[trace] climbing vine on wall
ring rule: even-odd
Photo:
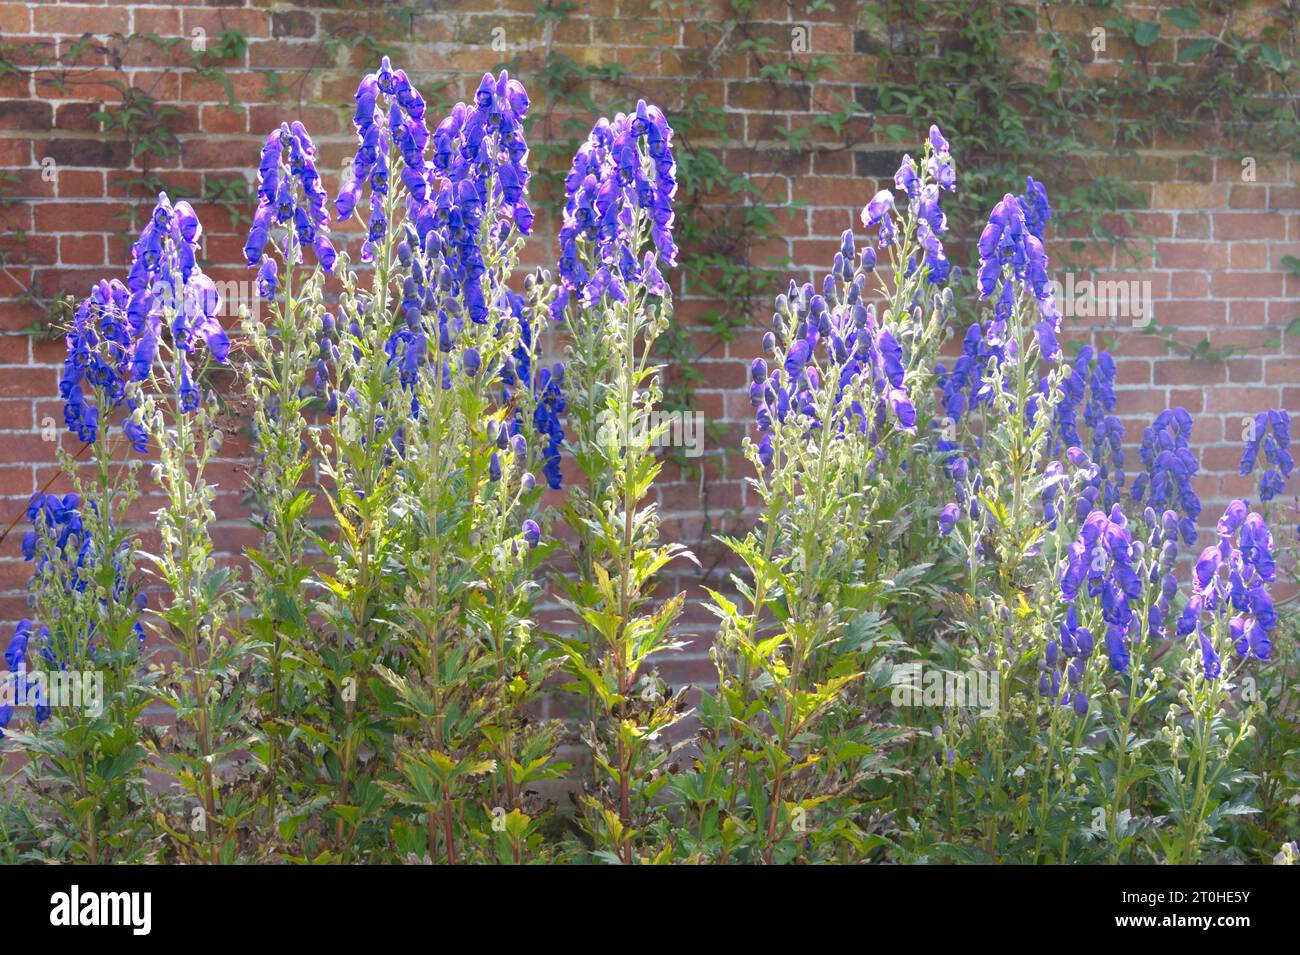
[[[1154,261],[1154,243],[1132,237],[1133,213],[1144,201],[1130,184],[1144,163],[1142,153],[1163,136],[1199,147],[1204,155],[1188,162],[1193,174],[1207,176],[1216,157],[1300,154],[1300,127],[1295,96],[1298,4],[1290,1],[1268,7],[1215,0],[1158,5],[1154,18],[1136,18],[1118,0],[1083,0],[1037,5],[1001,0],[954,4],[924,0],[875,0],[864,5],[857,48],[875,54],[879,68],[863,99],[882,119],[882,131],[896,142],[911,142],[931,119],[973,147],[962,158],[963,186],[948,216],[958,230],[966,230],[967,255],[980,214],[972,198],[1022,189],[1026,174],[1058,184],[1052,198],[1067,242],[1056,244],[1056,265],[1068,268],[1099,247],[1115,246],[1117,267],[1139,268]],[[1152,324],[1145,331],[1162,336],[1169,348],[1196,358],[1223,360],[1235,353],[1233,347],[1218,348],[1208,339],[1190,344],[1176,337],[1177,328]]]
[[[220,84],[227,95],[226,109],[241,110],[225,66],[243,58],[248,43],[243,33],[228,29],[212,39],[165,37],[153,33],[115,34],[99,37],[87,33],[57,51],[53,43],[32,43],[0,47],[0,75],[25,75],[34,79],[37,93],[66,95],[83,83],[113,89],[117,99],[104,99],[90,115],[107,139],[126,143],[129,160],[124,176],[114,184],[128,196],[147,197],[165,191],[175,198],[197,199],[223,208],[230,214],[232,227],[247,220],[251,191],[246,178],[207,176],[201,193],[167,173],[171,162],[182,150],[177,126],[183,113],[179,107],[154,96],[165,76],[185,71]],[[58,335],[70,317],[73,303],[70,298],[49,295],[41,289],[42,270],[36,268],[19,301],[33,308],[36,320],[28,329],[36,335]],[[132,71],[128,65],[130,55],[143,48],[187,62],[155,72]],[[133,204],[124,211],[117,235],[124,242],[139,230],[138,210]],[[0,202],[13,203],[22,190],[20,176],[0,177]],[[0,254],[0,268],[37,265],[26,256],[9,250]]]

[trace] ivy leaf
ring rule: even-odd
[[[1149,21],[1137,21],[1134,26],[1133,37],[1137,45],[1144,48],[1152,46],[1159,39],[1160,27],[1157,22]]]
[[[1279,73],[1286,73],[1291,64],[1283,55],[1277,47],[1268,43],[1263,43],[1260,47],[1260,56],[1270,68]]]
[[[1211,39],[1198,39],[1190,42],[1182,46],[1177,57],[1180,62],[1188,62],[1197,59],[1212,49],[1215,44],[1215,40]]]
[[[1201,25],[1200,16],[1196,11],[1184,8],[1175,8],[1167,11],[1168,18],[1175,26],[1185,30],[1192,30],[1199,29]]]
[[[1300,275],[1300,258],[1294,256],[1288,255],[1281,258],[1280,263],[1285,270],[1295,275]]]

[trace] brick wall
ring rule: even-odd
[[[0,213],[6,262],[0,280],[0,518],[19,514],[28,495],[53,474],[54,439],[76,451],[63,430],[55,391],[63,343],[24,334],[39,315],[25,300],[28,291],[81,297],[98,277],[123,274],[125,217],[148,201],[135,186],[142,164],[120,132],[106,131],[94,114],[106,103],[120,103],[123,82],[174,108],[179,153],[150,164],[153,172],[198,195],[255,170],[260,137],[283,118],[302,118],[323,148],[326,183],[331,192],[350,138],[350,94],[378,56],[354,41],[368,35],[392,51],[432,101],[468,98],[481,73],[511,59],[526,85],[551,51],[585,64],[615,61],[629,71],[619,82],[590,90],[598,103],[625,105],[640,96],[672,106],[693,94],[724,104],[734,146],[725,159],[747,169],[778,215],[777,240],[751,251],[756,262],[787,255],[805,278],[828,264],[840,232],[894,167],[902,148],[880,141],[871,116],[850,123],[839,138],[816,132],[817,149],[795,156],[779,148],[773,125],[808,126],[836,93],[865,102],[873,56],[855,4],[836,0],[813,14],[778,0],[760,0],[707,69],[707,36],[697,20],[677,21],[660,33],[650,0],[584,1],[565,21],[538,19],[534,0],[457,0],[421,4],[409,18],[398,5],[303,2],[14,3],[0,0],[0,45],[14,70],[0,73],[0,163],[10,175]],[[1109,320],[1077,320],[1069,326],[1077,335],[1112,338],[1120,369],[1120,406],[1131,440],[1160,409],[1181,403],[1196,416],[1195,443],[1204,456],[1199,486],[1210,522],[1221,499],[1253,490],[1236,475],[1241,417],[1270,406],[1300,409],[1300,356],[1285,326],[1300,313],[1300,277],[1286,275],[1279,260],[1300,253],[1300,194],[1296,163],[1258,155],[1256,180],[1245,182],[1236,156],[1199,163],[1198,144],[1158,139],[1127,162],[1126,171],[1142,197],[1132,230],[1153,240],[1160,260],[1145,274],[1119,274],[1114,249],[1093,255],[1077,278],[1150,280],[1158,323],[1177,326],[1181,337],[1245,346],[1249,354],[1219,363],[1171,355],[1161,341]],[[667,516],[665,535],[694,544],[708,531],[735,527],[748,499],[739,469],[726,470],[711,456],[700,480],[669,471],[658,492]],[[737,443],[751,417],[743,379],[748,360],[759,351],[760,330],[745,331],[726,343],[701,332],[697,408],[729,425],[722,443]],[[807,28],[809,55],[836,57],[836,65],[816,88],[764,81],[753,56],[738,51],[739,39],[763,37],[787,46],[795,26]],[[243,237],[219,205],[203,204],[208,271],[219,279],[248,279],[238,266]],[[252,535],[244,526],[238,440],[216,468],[223,491],[217,507],[223,544],[235,553]],[[245,35],[247,47],[221,63],[240,109],[229,109],[222,83],[189,67],[191,42],[233,30]],[[0,548],[0,621],[20,616],[29,568],[17,555],[22,525]],[[552,260],[555,196],[540,196],[529,264]],[[536,121],[534,145],[580,112],[558,102]],[[133,33],[183,39],[172,50],[108,35]],[[677,312],[688,321],[717,305],[679,295]],[[1083,35],[1092,24],[1073,7],[1056,24]],[[705,668],[701,654],[683,657],[687,671]],[[708,616],[692,611],[687,619],[706,633]],[[1025,37],[1026,69],[1033,70],[1033,37]],[[973,235],[981,223],[954,223],[958,234]],[[145,498],[136,509],[143,522],[156,503]],[[1154,54],[1174,60],[1173,45]]]

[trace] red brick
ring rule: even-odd
[[[56,6],[33,6],[33,28],[37,33],[58,34],[76,37],[88,32],[101,36],[115,33],[125,34],[130,32],[130,18],[128,10],[101,5],[89,6],[62,5]]]
[[[1212,216],[1213,228],[1213,235],[1216,240],[1247,240],[1282,239],[1286,238],[1286,222],[1281,216],[1264,213],[1217,213]]]

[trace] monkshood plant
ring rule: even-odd
[[[1051,294],[1042,234],[1051,213],[1044,189],[1031,179],[1025,197],[1006,196],[996,207],[979,241],[981,297],[992,300],[992,315],[967,329],[957,361],[937,367],[943,412],[934,431],[938,465],[950,476],[955,499],[939,512],[939,533],[957,544],[965,581],[949,599],[948,636],[922,651],[925,657],[951,668],[955,650],[959,672],[945,674],[938,699],[925,701],[943,711],[931,730],[933,761],[913,758],[912,772],[929,792],[918,816],[909,817],[900,839],[909,853],[954,859],[1037,857],[1052,836],[1057,804],[1071,799],[1072,760],[1082,738],[1079,723],[1089,712],[1091,633],[1085,629],[1082,654],[1073,640],[1080,621],[1073,605],[1061,627],[1071,641],[1065,655],[1051,636],[1059,621],[1061,597],[1054,579],[1072,532],[1061,501],[1068,491],[1080,502],[1076,509],[1091,541],[1110,519],[1099,507],[1112,502],[1123,479],[1119,421],[1112,417],[1114,362],[1083,348],[1073,368],[1065,364],[1057,338],[1060,317]],[[1085,402],[1084,421],[1093,448],[1090,458],[1078,426],[1078,405]],[[1108,568],[1099,555],[1093,566],[1099,572]]]
[[[157,553],[144,555],[167,594],[155,617],[160,634],[179,651],[180,659],[163,666],[157,697],[171,708],[176,719],[164,737],[150,740],[159,765],[179,786],[161,797],[155,816],[181,860],[231,863],[239,856],[240,827],[250,811],[248,800],[236,785],[223,792],[229,759],[248,745],[242,674],[248,663],[245,637],[233,623],[235,570],[216,561],[211,532],[216,487],[204,478],[209,460],[220,451],[223,438],[215,393],[201,388],[210,364],[227,362],[231,345],[218,317],[221,303],[214,284],[196,264],[203,230],[189,203],[172,204],[163,193],[135,246],[127,286],[133,291],[127,314],[140,314],[154,357],[138,411],[147,433],[158,449],[151,477],[166,501],[156,514],[159,537]]]
[[[541,273],[527,276],[522,296],[509,288],[532,217],[526,198],[529,174],[523,128],[529,105],[523,86],[503,73],[484,77],[471,104],[458,104],[433,133],[427,201],[416,198],[398,247],[399,260],[411,269],[403,284],[402,321],[391,348],[411,415],[402,435],[402,493],[408,585],[401,606],[411,664],[405,676],[381,670],[398,695],[410,733],[399,745],[397,756],[402,781],[385,786],[403,806],[424,811],[427,841],[403,828],[396,839],[416,856],[423,842],[430,860],[523,862],[543,859],[541,827],[549,810],[531,786],[562,774],[567,766],[553,758],[560,727],[532,720],[543,685],[560,660],[533,621],[539,562],[550,548],[543,545],[537,468],[552,488],[559,488],[563,369],[540,364],[548,316],[547,282]]]
[[[908,731],[874,719],[880,689],[891,681],[883,654],[903,648],[881,614],[889,604],[921,593],[925,566],[899,564],[910,520],[899,500],[917,501],[902,489],[922,467],[925,439],[917,433],[917,404],[928,412],[934,375],[930,370],[951,296],[939,291],[949,272],[941,237],[947,230],[940,192],[956,188],[956,164],[940,131],[933,127],[920,164],[906,156],[895,182],[908,198],[907,211],[896,210],[893,191],[880,191],[862,211],[862,223],[879,233],[858,256],[850,229],[819,292],[810,283],[778,297],[772,330],[764,337],[768,355],[752,361],[750,392],[761,438],[744,446],[758,477],[750,480],[763,504],[758,526],[744,538],[723,540],[745,567],[747,578],[732,576],[743,603],[712,594],[721,629],[713,654],[720,690],[703,695],[700,708],[704,732],[694,768],[674,782],[697,855],[722,861],[790,862],[856,858],[883,843],[860,822],[863,781],[883,774],[888,745]],[[865,299],[880,249],[889,257],[889,277],[880,312]]]
[[[957,496],[940,514],[940,532],[957,543],[969,577],[967,593],[952,602],[952,623],[975,663],[996,677],[997,707],[982,720],[949,706],[936,733],[938,770],[925,821],[915,828],[914,850],[953,859],[1056,860],[1163,858],[1190,862],[1230,815],[1248,811],[1249,779],[1230,759],[1251,730],[1255,708],[1237,704],[1216,660],[1231,634],[1241,661],[1267,659],[1274,620],[1267,590],[1272,570],[1251,572],[1231,541],[1246,521],[1251,555],[1272,548],[1262,520],[1236,501],[1220,525],[1220,543],[1202,558],[1175,640],[1171,625],[1180,586],[1174,573],[1180,546],[1194,543],[1200,504],[1190,484],[1199,467],[1189,445],[1192,421],[1183,408],[1163,412],[1143,435],[1141,472],[1128,496],[1145,506],[1140,527],[1124,516],[1123,428],[1114,416],[1114,361],[1085,347],[1071,366],[1061,353],[1041,235],[1051,213],[1044,190],[1031,180],[1025,197],[1006,196],[996,208],[979,242],[981,294],[994,300],[993,317],[968,331],[961,358],[940,378],[949,417],[961,421],[961,434],[946,458]],[[1235,618],[1223,614],[1224,601],[1205,597],[1215,555],[1233,566]],[[1205,640],[1197,617],[1207,604],[1218,610]],[[1163,732],[1155,718],[1167,712]]]
[[[141,384],[149,374],[153,352],[146,323],[134,321],[127,309],[132,295],[120,282],[100,282],[74,313],[60,387],[68,427],[89,447],[89,474],[72,454],[60,450],[60,467],[75,489],[68,494],[36,494],[26,512],[33,526],[23,540],[24,557],[35,564],[29,598],[39,622],[21,621],[6,650],[9,696],[0,707],[0,726],[9,726],[14,705],[30,705],[37,727],[26,733],[10,732],[29,758],[21,770],[36,801],[34,808],[43,839],[36,857],[95,863],[138,861],[152,857],[156,840],[147,813],[144,772],[145,749],[139,717],[149,699],[139,616],[146,599],[138,589],[136,539],[125,527],[126,511],[138,497],[139,458],[122,455],[128,444],[138,451],[147,442],[139,418]]]
[[[1271,641],[1278,651],[1276,663],[1242,676],[1241,698],[1259,703],[1254,734],[1244,744],[1249,767],[1258,777],[1256,790],[1259,815],[1239,817],[1251,849],[1260,854],[1271,852],[1279,839],[1285,840],[1300,824],[1300,809],[1292,795],[1300,789],[1300,769],[1293,754],[1300,751],[1300,716],[1296,709],[1291,675],[1299,662],[1295,617],[1285,611],[1296,598],[1291,596],[1276,603],[1279,626]],[[1239,471],[1242,476],[1255,475],[1258,510],[1267,524],[1284,522],[1288,508],[1279,500],[1294,469],[1291,446],[1290,415],[1283,409],[1268,409],[1241,421],[1243,451]],[[1293,595],[1300,584],[1296,558],[1300,538],[1290,533],[1278,536],[1276,570]]]
[[[327,596],[315,606],[328,624],[326,640],[313,635],[303,650],[319,710],[316,720],[301,730],[314,741],[313,762],[319,769],[310,804],[327,811],[324,831],[300,833],[305,857],[349,862],[385,843],[388,825],[382,814],[388,799],[376,776],[391,763],[393,730],[386,707],[393,697],[376,667],[390,661],[389,622],[397,619],[401,588],[401,526],[396,509],[401,488],[400,447],[410,409],[409,398],[400,393],[399,366],[389,356],[388,345],[401,323],[399,262],[393,225],[406,203],[405,178],[422,158],[422,147],[411,154],[412,144],[428,138],[421,118],[423,103],[388,70],[382,95],[376,74],[367,76],[358,91],[355,121],[359,143],[350,181],[341,188],[334,207],[340,221],[356,216],[365,188],[370,192],[360,259],[369,270],[357,273],[347,252],[340,253],[336,267],[342,288],[338,304],[332,412],[321,442],[323,489],[335,518],[335,526],[319,537],[327,563],[315,573]]]
[[[1204,843],[1213,840],[1224,816],[1253,811],[1241,798],[1249,774],[1232,760],[1236,749],[1252,732],[1259,707],[1257,697],[1232,707],[1234,687],[1253,662],[1269,660],[1277,617],[1268,588],[1277,579],[1272,536],[1259,513],[1249,512],[1245,502],[1237,499],[1230,504],[1217,525],[1218,542],[1205,548],[1194,567],[1191,595],[1177,621],[1177,633],[1188,643],[1177,672],[1177,702],[1170,705],[1162,734],[1168,746],[1168,763],[1158,773],[1175,830],[1156,834],[1167,862],[1195,862]]]
[[[37,495],[28,511],[35,528],[24,541],[24,552],[36,563],[32,601],[50,623],[18,634],[7,652],[11,670],[21,671],[31,637],[63,696],[79,678],[81,699],[54,699],[53,686],[37,681],[34,713],[39,723],[54,714],[50,732],[31,739],[29,769],[36,792],[54,793],[54,832],[66,823],[77,836],[69,842],[73,855],[90,861],[133,860],[152,849],[156,831],[169,833],[177,853],[213,861],[234,859],[234,841],[218,837],[218,761],[235,747],[237,719],[214,691],[214,675],[238,670],[221,648],[238,644],[225,634],[220,611],[227,571],[216,569],[206,528],[211,521],[210,488],[202,482],[202,466],[221,439],[202,417],[194,417],[201,400],[188,359],[200,344],[223,362],[230,346],[217,318],[216,288],[197,266],[195,254],[202,232],[191,207],[161,197],[133,251],[127,283],[101,282],[74,315],[61,387],[66,425],[91,449],[91,478],[82,474],[73,456],[61,455],[62,466],[76,490],[63,496]],[[157,616],[159,627],[183,657],[169,668],[143,668],[141,612],[146,604],[135,576],[137,554],[150,564],[171,593]],[[158,555],[143,554],[124,525],[126,509],[138,496],[137,471],[153,439],[160,449],[152,475],[168,499],[157,515],[161,534]],[[158,732],[145,732],[139,718],[150,699],[163,699],[175,708],[178,720],[164,752]],[[152,795],[144,785],[143,759],[148,751],[181,784],[178,791]],[[87,680],[96,687],[94,706],[86,706]],[[55,784],[39,781],[52,766]],[[140,818],[148,810],[157,829]]]
[[[268,468],[267,525],[280,528],[281,551],[301,557],[311,492],[302,491],[301,441],[310,437],[321,459],[336,528],[316,538],[330,564],[311,573],[288,568],[271,553],[257,560],[263,574],[278,581],[283,620],[264,616],[273,688],[285,667],[300,676],[273,692],[274,757],[298,740],[297,755],[278,770],[296,808],[279,814],[281,830],[304,859],[349,859],[385,851],[433,862],[537,859],[546,809],[529,786],[565,771],[553,757],[558,727],[531,722],[537,697],[558,658],[531,622],[542,537],[536,468],[558,488],[562,368],[543,368],[540,359],[548,301],[544,276],[529,276],[522,297],[508,286],[532,218],[527,202],[526,92],[506,75],[484,77],[472,104],[459,104],[430,135],[422,96],[386,60],[358,86],[355,122],[360,145],[334,207],[340,219],[364,218],[363,275],[323,236],[327,220],[308,133],[296,125],[271,134],[263,151],[259,210],[246,252],[258,272],[280,344],[262,335],[260,390],[276,395],[275,411],[258,422]],[[322,311],[320,272],[335,271],[343,287],[337,319]],[[293,274],[308,247],[318,260],[302,293],[294,295]],[[335,640],[322,644],[309,625],[313,609],[331,623]],[[319,430],[304,423],[311,398],[321,394],[326,422]],[[326,597],[313,605],[304,601],[304,586],[316,581]],[[312,821],[325,808],[333,831]],[[369,216],[356,212],[368,188]],[[303,380],[315,364],[310,393]]]
[[[257,268],[259,296],[270,303],[280,345],[263,344],[258,375],[277,396],[258,425],[259,444],[269,466],[265,526],[276,529],[280,547],[310,558],[310,567],[286,567],[272,554],[254,559],[284,594],[279,611],[256,622],[266,647],[260,663],[269,684],[265,717],[270,775],[266,795],[288,858],[307,861],[348,861],[369,857],[389,842],[390,802],[380,779],[393,763],[393,695],[379,667],[402,668],[399,646],[389,638],[402,593],[401,452],[412,403],[402,386],[400,366],[391,350],[401,318],[402,263],[398,260],[395,220],[414,203],[428,200],[423,154],[429,138],[421,96],[385,61],[379,73],[366,75],[357,92],[355,122],[359,146],[333,206],[340,223],[359,216],[364,228],[358,273],[346,251],[336,252],[328,233],[328,199],[315,166],[315,145],[300,124],[271,132],[264,147],[259,175],[259,205],[245,250],[248,266]],[[317,491],[300,488],[308,473],[292,457],[315,462],[320,472],[319,490],[334,517],[333,527],[311,528],[306,519]],[[334,273],[341,286],[336,313],[325,312],[321,272]],[[320,428],[305,422],[312,399],[318,393],[324,401]],[[314,261],[311,272],[299,279],[307,252]],[[358,207],[369,188],[368,217]]]
[[[247,616],[256,700],[251,717],[258,735],[250,750],[259,763],[260,843],[272,854],[281,840],[290,841],[303,825],[311,804],[303,798],[302,777],[310,752],[297,728],[313,701],[301,649],[313,641],[312,596],[308,589],[314,544],[309,519],[317,494],[312,488],[319,444],[315,414],[321,412],[335,346],[329,335],[335,320],[325,309],[325,277],[337,259],[328,235],[327,197],[315,165],[315,147],[301,122],[272,131],[262,147],[258,184],[259,201],[245,249],[246,264],[259,267],[259,294],[270,314],[267,320],[246,310],[240,325],[246,360],[239,366],[250,408],[253,445],[259,461],[250,478],[255,523],[263,535],[261,547],[249,550],[255,596]],[[266,251],[274,231],[280,232],[273,246],[278,262]],[[303,268],[308,249],[312,260],[310,272]]]
[[[642,101],[634,112],[599,121],[577,153],[568,176],[559,268],[560,288],[551,308],[568,330],[567,370],[570,446],[585,481],[571,490],[563,513],[574,538],[572,554],[577,574],[560,578],[579,633],[556,641],[565,654],[570,689],[589,701],[583,735],[593,762],[593,779],[579,800],[579,821],[595,857],[624,864],[669,859],[673,848],[659,827],[674,746],[667,734],[686,712],[685,687],[671,691],[651,666],[653,656],[680,647],[673,628],[685,600],[681,594],[655,602],[655,576],[674,558],[690,556],[680,544],[660,542],[658,507],[647,500],[661,466],[653,451],[663,438],[661,368],[653,362],[655,341],[668,329],[672,297],[661,268],[676,265],[672,205],[677,183],[671,130],[661,110]]]

